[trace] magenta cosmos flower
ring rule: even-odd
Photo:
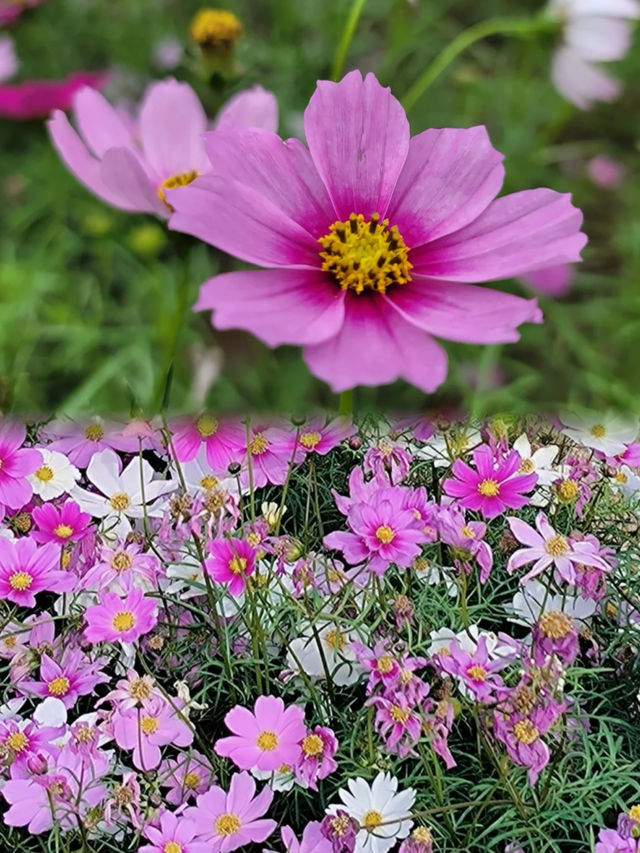
[[[310,371],[339,391],[358,385],[386,384],[401,376],[429,393],[445,380],[448,359],[431,335],[469,343],[483,344],[518,340],[517,325],[542,320],[536,302],[468,284],[507,278],[538,268],[577,260],[586,238],[579,231],[583,217],[566,196],[543,188],[494,199],[503,182],[502,155],[491,146],[485,128],[427,130],[410,140],[409,124],[401,104],[370,73],[365,79],[355,70],[338,83],[320,81],[304,115],[307,149],[297,138],[284,141],[267,131],[225,128],[204,136],[213,173],[169,194],[174,211],[169,227],[193,235],[245,261],[268,269],[227,273],[203,283],[196,309],[213,309],[213,323],[219,329],[242,328],[272,345],[301,344]]]
[[[204,563],[204,567],[208,574],[215,582],[227,584],[228,592],[233,596],[240,596],[245,588],[248,577],[255,571],[256,551],[247,541],[236,538],[212,540],[209,545],[209,556]]]
[[[37,529],[32,532],[33,539],[40,543],[53,542],[62,545],[77,541],[87,535],[90,530],[92,519],[90,515],[81,511],[77,503],[69,499],[59,507],[47,503],[33,509],[32,517]]]
[[[26,437],[26,430],[23,424],[0,420],[0,515],[4,514],[5,506],[14,509],[19,509],[32,498],[33,490],[27,478],[42,464],[42,455],[39,450],[21,447]]]
[[[61,80],[29,80],[18,83],[0,85],[0,116],[11,119],[24,120],[47,117],[53,110],[65,110],[69,108],[75,94],[81,89],[85,88],[89,91],[102,87],[106,79],[106,75],[85,71],[78,71]]]
[[[150,826],[146,827],[143,834],[151,843],[140,847],[138,853],[210,853],[209,845],[195,838],[197,830],[196,825],[191,821],[177,816],[173,813],[166,811],[160,816],[158,827]]]
[[[273,820],[261,818],[267,811],[273,798],[273,793],[267,786],[255,797],[256,785],[254,779],[246,772],[232,775],[228,793],[216,785],[197,798],[197,805],[186,809],[183,815],[196,824],[198,839],[209,843],[209,853],[227,853],[250,844],[263,842],[274,830],[277,824]]]
[[[165,193],[167,189],[186,185],[211,168],[201,139],[209,124],[201,103],[189,85],[169,79],[153,83],[147,89],[137,117],[125,116],[111,105],[100,95],[90,89],[82,89],[73,100],[74,114],[81,136],[77,134],[64,114],[58,110],[48,123],[51,139],[64,163],[80,182],[106,203],[126,211],[152,213],[165,218],[171,211]],[[241,110],[236,97],[230,107],[232,113],[226,118],[224,108],[218,119],[219,126],[225,127],[247,121],[254,124],[264,120],[266,129],[275,130],[278,121],[274,95],[259,88],[244,93],[253,109]],[[271,109],[264,109],[265,100]]]
[[[239,462],[242,458],[246,432],[243,423],[226,420],[220,420],[209,413],[204,413],[196,418],[187,418],[174,423],[173,428],[172,445],[176,458],[180,462],[188,462],[195,458],[204,444],[207,462],[213,472],[219,475],[226,474],[228,465],[232,462]]]
[[[225,725],[233,732],[233,736],[219,739],[215,745],[215,752],[219,755],[230,759],[242,770],[256,769],[262,771],[274,771],[285,765],[292,767],[297,763],[300,755],[300,743],[307,735],[303,710],[295,705],[285,707],[283,700],[273,696],[260,696],[256,701],[253,712],[237,704],[225,717]]]
[[[25,607],[35,607],[36,603],[35,595],[41,591],[60,592],[69,592],[74,586],[77,579],[74,575],[60,569],[60,549],[52,543],[39,546],[32,540],[28,538],[12,541],[0,537],[0,598]]]
[[[25,9],[37,6],[46,1],[44,0],[0,0],[0,25],[5,25],[13,22],[20,16]]]
[[[122,598],[113,593],[104,594],[99,604],[87,608],[85,612],[86,627],[84,631],[85,641],[92,643],[121,641],[126,642],[134,642],[143,635],[151,631],[157,623],[157,608],[153,599],[145,598],[143,591],[137,587]]]
[[[443,487],[446,494],[456,499],[459,505],[468,509],[481,512],[485,518],[492,519],[503,513],[507,508],[518,509],[529,503],[529,499],[523,494],[533,489],[537,482],[537,474],[517,474],[522,461],[518,451],[512,450],[503,459],[497,460],[488,445],[482,445],[474,450],[472,455],[475,466],[475,470],[460,458],[454,461],[452,468],[453,477],[444,481]]]

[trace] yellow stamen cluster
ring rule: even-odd
[[[15,754],[22,752],[29,744],[29,741],[26,735],[21,731],[16,731],[9,735],[6,740],[6,744],[11,751]]]
[[[341,632],[337,629],[330,629],[325,636],[325,641],[329,647],[335,651],[341,651],[345,644],[345,639]]]
[[[317,432],[305,432],[300,435],[299,441],[304,447],[308,449],[312,449],[316,447],[320,442],[322,437],[321,433]]]
[[[66,539],[70,538],[73,534],[73,529],[68,525],[64,524],[60,524],[55,527],[54,532],[57,537],[62,539]]]
[[[256,744],[260,750],[267,752],[273,751],[278,747],[279,739],[276,733],[267,730],[260,733],[256,741]]]
[[[400,706],[394,705],[390,708],[389,713],[392,721],[398,723],[405,723],[409,718],[411,714],[410,709],[404,708]]]
[[[557,640],[566,636],[570,633],[572,625],[570,618],[560,611],[546,611],[540,617],[538,623],[541,632],[550,639]]]
[[[244,558],[234,556],[229,560],[228,565],[229,570],[234,574],[239,575],[244,574],[247,566],[247,560]]]
[[[90,441],[96,442],[101,440],[104,436],[104,430],[101,425],[93,423],[87,426],[84,432],[86,438]]]
[[[112,625],[114,629],[119,632],[124,632],[129,630],[134,627],[136,621],[134,615],[131,611],[120,611],[112,618]]]
[[[518,741],[527,745],[532,743],[539,738],[539,731],[530,720],[523,720],[518,722],[514,725],[513,732],[514,735]]]
[[[200,777],[195,771],[190,771],[185,774],[183,781],[185,787],[191,790],[195,789],[199,785],[200,781]]]
[[[488,478],[490,479],[484,479],[478,484],[477,489],[478,493],[486,497],[497,497],[500,493],[500,484],[494,479]]]
[[[376,537],[381,544],[390,544],[395,537],[395,533],[392,528],[387,525],[381,525],[376,529],[375,533]]]
[[[48,482],[52,480],[54,476],[54,471],[50,466],[45,464],[40,467],[35,471],[34,476],[39,480],[44,483]]]
[[[185,172],[172,175],[162,181],[157,189],[157,195],[169,211],[173,213],[174,209],[167,199],[165,194],[167,190],[171,190],[191,184],[201,174],[196,170],[190,170]]]
[[[199,434],[204,438],[210,437],[216,433],[219,427],[219,423],[217,419],[211,415],[205,414],[199,417],[196,422],[196,428]]]
[[[120,512],[125,510],[129,508],[131,504],[131,500],[127,494],[122,492],[113,494],[109,502],[111,506],[115,511]]]
[[[126,551],[116,551],[112,556],[110,560],[110,565],[112,569],[117,572],[126,571],[132,567],[132,558]]]
[[[361,824],[362,827],[370,830],[374,829],[381,825],[383,818],[382,814],[375,810],[370,810],[365,813],[362,819]]]
[[[229,836],[237,833],[241,826],[241,822],[237,814],[231,813],[221,814],[215,821],[214,826],[216,834],[223,836]]]
[[[258,432],[254,436],[248,445],[248,449],[251,455],[262,455],[267,449],[269,445],[269,441],[262,433]]]
[[[29,589],[33,583],[33,579],[32,575],[25,571],[16,571],[9,578],[9,585],[13,590],[22,591]]]
[[[396,226],[389,227],[388,219],[381,220],[377,212],[367,221],[362,214],[352,213],[347,221],[336,221],[331,225],[327,234],[318,240],[324,250],[320,254],[322,261],[322,269],[330,273],[341,289],[354,291],[358,295],[368,290],[384,294],[389,286],[407,284],[411,279],[410,271],[412,266],[408,259],[409,250]]]
[[[377,661],[377,668],[380,673],[386,674],[392,671],[394,663],[393,659],[389,656],[381,656]]]
[[[62,696],[66,695],[70,687],[70,683],[68,678],[64,676],[60,676],[53,679],[52,681],[48,683],[47,687],[49,695],[56,697],[57,696]]]
[[[340,838],[344,836],[350,828],[351,822],[348,815],[338,815],[329,820],[332,834],[337,838]]]
[[[164,845],[163,849],[163,853],[183,853],[183,847],[177,842],[173,841],[169,841]]]
[[[488,673],[486,669],[482,665],[476,664],[467,669],[467,674],[472,680],[481,682],[485,681]]]
[[[217,477],[210,475],[202,478],[200,482],[201,487],[208,491],[214,489],[218,485],[219,481]]]
[[[561,557],[566,555],[570,549],[567,540],[562,536],[556,535],[550,539],[545,544],[545,549],[550,556],[557,557]]]
[[[535,465],[532,459],[528,458],[522,460],[521,464],[518,470],[518,473],[523,474],[529,474],[535,471]]]
[[[140,725],[141,731],[146,735],[150,735],[155,733],[159,727],[159,723],[158,718],[151,716],[146,716],[141,718]]]
[[[304,738],[301,743],[301,748],[305,756],[310,757],[316,757],[321,755],[324,748],[324,744],[322,738],[316,734],[311,734]]]
[[[597,424],[592,426],[590,430],[590,434],[594,437],[599,438],[603,438],[606,434],[606,427],[600,424]]]
[[[632,820],[640,822],[640,804],[636,804],[631,807],[628,812],[628,815]]]
[[[220,50],[228,50],[232,47],[242,34],[242,24],[235,14],[228,10],[213,8],[203,8],[196,13],[191,22],[190,29],[190,34],[193,40],[203,47],[212,48]]]
[[[148,676],[142,676],[131,681],[129,688],[129,693],[137,702],[142,702],[150,699],[153,693],[153,680]]]
[[[556,487],[556,492],[560,500],[564,503],[569,503],[573,501],[578,497],[579,491],[577,483],[573,480],[562,480]]]

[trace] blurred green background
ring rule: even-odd
[[[162,397],[174,343],[177,354],[171,373],[168,404],[171,411],[200,408],[205,392],[208,404],[219,410],[289,410],[337,404],[329,389],[309,375],[296,348],[271,351],[244,333],[215,333],[206,315],[190,311],[199,283],[214,272],[219,261],[206,246],[167,231],[154,218],[111,210],[84,190],[64,168],[48,141],[43,122],[0,122],[2,154],[0,252],[0,412],[149,412]],[[409,113],[413,134],[429,127],[487,124],[495,146],[506,154],[506,192],[542,186],[571,192],[585,214],[589,243],[571,295],[561,300],[539,298],[547,319],[543,326],[524,326],[521,343],[502,347],[447,346],[452,361],[448,382],[432,399],[403,383],[378,389],[358,389],[355,406],[393,410],[467,406],[477,412],[551,410],[565,404],[640,409],[637,350],[640,333],[640,185],[637,180],[640,151],[640,50],[610,69],[626,82],[620,101],[583,114],[557,96],[548,78],[553,38],[546,34],[528,38],[492,37],[473,46],[442,75]],[[190,18],[202,4],[194,0],[52,0],[25,14],[11,31],[21,64],[20,79],[61,76],[77,68],[112,69],[109,98],[136,101],[150,80],[172,74],[193,84],[210,114],[234,91],[259,83],[277,93],[283,135],[300,134],[302,112],[318,78],[327,77],[351,3],[344,0],[247,0],[223,4],[241,18],[246,32],[235,53],[243,71],[231,79],[210,81],[201,72],[187,34]],[[542,8],[538,0],[417,0],[367,0],[345,66],[373,70],[401,96],[429,62],[463,29],[489,16],[535,14]],[[624,163],[628,179],[616,190],[599,189],[586,176],[587,162],[602,153]],[[184,41],[186,52],[182,64],[169,73],[153,64],[158,41],[169,35]],[[189,257],[188,305],[180,307],[180,278]],[[520,282],[507,282],[500,286],[525,294]]]

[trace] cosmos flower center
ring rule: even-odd
[[[624,484],[628,483],[628,479],[627,475],[620,471],[615,474],[614,479],[617,483]]]
[[[48,465],[45,464],[40,467],[34,472],[34,476],[39,480],[44,483],[51,481],[53,479],[54,475],[53,469]]]
[[[166,198],[165,191],[188,185],[192,183],[200,174],[197,170],[190,170],[185,172],[172,175],[162,181],[158,187],[157,194],[160,199],[169,211],[173,212],[174,209]]]
[[[13,590],[22,591],[29,589],[32,585],[33,579],[32,575],[25,571],[19,571],[13,573],[9,578],[9,585]]]
[[[138,701],[143,701],[147,700],[151,697],[153,690],[153,686],[149,678],[144,676],[135,679],[130,683],[129,690],[130,696]]]
[[[240,575],[244,573],[246,569],[247,563],[247,559],[235,556],[230,559],[228,563],[228,567],[231,572],[236,575]]]
[[[98,424],[91,424],[85,428],[84,434],[87,440],[96,442],[100,440],[104,437],[104,429]]]
[[[16,731],[8,736],[6,743],[9,748],[15,755],[22,751],[29,745],[29,741],[26,735],[20,731]]]
[[[312,449],[316,447],[319,443],[322,437],[319,432],[306,432],[301,435],[299,440],[302,445],[308,449]]]
[[[606,434],[606,427],[600,424],[596,424],[591,427],[590,432],[591,435],[596,438],[603,438]]]
[[[218,420],[213,416],[205,414],[199,417],[196,423],[196,428],[199,434],[204,438],[210,437],[217,432],[219,425]]]
[[[562,536],[557,535],[549,539],[545,544],[545,549],[550,556],[557,557],[563,557],[569,550],[569,546],[567,540]]]
[[[387,525],[381,525],[376,529],[375,533],[376,537],[380,543],[384,544],[388,544],[392,542],[395,536],[395,533],[392,528]]]
[[[478,664],[474,664],[467,670],[467,674],[473,681],[484,682],[488,674],[486,668]]]
[[[433,838],[431,831],[426,827],[417,827],[412,833],[411,838],[418,842],[425,843],[425,844],[431,842]]]
[[[466,525],[462,527],[460,532],[463,537],[469,539],[475,539],[475,534],[473,529],[470,526]]]
[[[112,556],[110,562],[110,567],[117,572],[121,572],[130,569],[132,566],[132,560],[130,555],[124,551],[117,551]]]
[[[229,836],[238,832],[241,826],[241,822],[238,816],[234,813],[226,813],[221,815],[215,820],[214,827],[216,834],[223,836]]]
[[[64,676],[60,676],[55,678],[47,684],[48,692],[51,696],[62,696],[66,695],[70,687],[70,683],[68,678]]]
[[[242,33],[242,24],[235,14],[228,10],[211,8],[200,9],[193,19],[190,28],[190,33],[193,40],[202,46],[228,49],[235,43]]]
[[[551,639],[557,640],[562,638],[569,634],[572,626],[570,618],[565,614],[559,611],[547,611],[540,616],[538,624],[541,631],[544,635]]]
[[[277,748],[279,741],[277,734],[271,731],[267,730],[262,732],[261,732],[256,741],[256,744],[260,750],[268,752],[275,750]]]
[[[381,656],[377,661],[377,668],[381,673],[386,674],[392,671],[394,662],[392,658],[388,656]]]
[[[374,829],[381,825],[383,818],[382,814],[378,811],[374,810],[368,810],[363,816],[361,823],[361,826],[369,830]]]
[[[159,722],[157,717],[147,716],[142,718],[140,723],[140,727],[142,731],[145,735],[149,735],[153,734],[158,730],[159,726]]]
[[[249,443],[248,448],[251,455],[261,455],[266,451],[269,445],[269,440],[260,432],[255,434],[251,441]]]
[[[523,459],[519,468],[518,473],[524,474],[528,474],[532,473],[535,469],[535,464],[531,458],[526,458],[528,459]]]
[[[341,632],[337,629],[333,629],[328,631],[325,637],[325,641],[329,647],[335,650],[340,651],[344,647],[345,643],[344,637]]]
[[[576,482],[572,480],[564,480],[557,485],[557,492],[558,496],[562,501],[567,502],[573,501],[578,495],[578,487]]]
[[[539,738],[539,731],[530,720],[523,720],[516,723],[513,728],[513,734],[519,742],[526,744],[530,744]]]
[[[352,213],[347,221],[336,221],[331,225],[327,234],[318,240],[325,251],[319,252],[322,259],[322,269],[330,273],[342,290],[351,290],[358,294],[368,291],[384,293],[390,285],[402,285],[411,281],[410,271],[412,266],[408,259],[409,250],[396,226],[389,227],[388,219],[381,220],[377,212],[367,221],[362,214]]]
[[[64,524],[60,524],[55,527],[54,532],[57,537],[63,539],[67,539],[73,535],[73,528],[68,525]]]
[[[494,479],[488,478],[490,479],[484,479],[478,484],[477,489],[479,494],[485,497],[497,497],[500,493],[500,484]]]
[[[393,722],[400,723],[405,723],[409,719],[411,712],[409,709],[403,708],[401,706],[393,705],[390,710],[390,716]]]
[[[212,476],[206,476],[201,479],[200,483],[201,487],[206,490],[210,490],[214,488],[218,484],[218,480],[215,476],[211,475]]]
[[[115,630],[119,632],[127,631],[134,627],[136,621],[134,615],[131,611],[120,611],[112,618],[112,625]]]
[[[183,853],[183,847],[178,843],[174,841],[169,841],[164,845],[163,849],[163,853]]]
[[[128,495],[123,492],[113,494],[110,500],[110,504],[113,509],[118,512],[123,511],[130,507],[131,501]]]
[[[350,828],[351,822],[347,815],[339,815],[331,818],[330,822],[331,830],[336,838],[340,838],[344,836]]]
[[[301,743],[301,747],[303,752],[306,757],[316,757],[322,754],[324,747],[322,738],[316,734],[311,734],[304,738]]]
[[[183,782],[185,787],[189,789],[194,789],[199,785],[200,779],[197,773],[193,771],[191,771],[185,774]]]
[[[94,731],[93,727],[86,723],[82,723],[76,730],[74,734],[75,741],[78,743],[85,743],[90,742],[94,740]]]
[[[636,821],[640,821],[640,805],[637,804],[632,806],[629,810],[628,815],[631,819]]]

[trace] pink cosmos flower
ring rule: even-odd
[[[605,155],[598,155],[590,160],[587,166],[587,173],[592,182],[597,186],[604,189],[615,189],[622,184],[626,176],[626,170],[623,164],[616,160]]]
[[[65,454],[72,463],[80,468],[86,468],[94,455],[100,451],[108,449],[129,453],[139,453],[140,446],[138,438],[135,434],[125,433],[126,426],[122,423],[106,422],[101,418],[96,417],[86,422],[82,423],[67,419],[51,422],[41,433],[51,441],[48,448]]]
[[[63,727],[41,726],[30,720],[25,722],[9,720],[0,722],[0,743],[7,758],[7,762],[12,768],[12,772],[17,768],[24,768],[29,761],[34,759],[41,754],[55,753],[58,749],[52,745],[52,741],[63,733]]]
[[[496,459],[492,450],[488,445],[481,445],[472,452],[475,470],[461,459],[455,459],[452,468],[453,478],[446,479],[443,484],[444,492],[457,500],[459,505],[468,509],[481,512],[485,518],[492,519],[505,512],[507,508],[518,509],[529,503],[529,498],[522,494],[532,490],[538,481],[535,473],[520,475],[518,471],[521,464],[521,458],[517,451],[512,450],[502,459]]]
[[[292,429],[268,422],[250,423],[249,436],[243,438],[243,469],[240,479],[242,485],[246,487],[251,483],[254,488],[260,488],[269,483],[279,486],[285,482],[291,465],[299,464],[305,457],[304,447],[296,444],[296,434]],[[249,473],[249,464],[251,468],[251,477]]]
[[[180,717],[177,711],[163,698],[156,698],[141,708],[132,708],[122,711],[116,711],[113,718],[112,725],[114,739],[121,748],[133,751],[132,758],[134,766],[144,772],[159,766],[162,758],[160,747],[171,744],[180,747],[187,747],[193,742],[193,731]]]
[[[575,277],[575,267],[571,264],[560,264],[552,267],[534,271],[522,276],[522,280],[535,291],[547,296],[557,298],[562,297],[569,293],[573,285]]]
[[[155,588],[160,569],[160,562],[153,552],[144,552],[139,544],[127,544],[123,541],[117,541],[114,546],[102,548],[93,564],[80,581],[80,588],[102,592],[107,591],[123,595],[137,587],[145,591],[151,591]]]
[[[276,829],[276,821],[261,818],[267,811],[273,798],[273,793],[267,786],[255,797],[256,785],[254,779],[246,772],[232,775],[228,793],[216,785],[197,798],[197,805],[185,809],[184,816],[196,824],[198,839],[207,842],[209,853],[228,853],[249,844],[262,842]]]
[[[470,561],[475,559],[480,569],[480,583],[485,583],[489,576],[493,565],[493,553],[491,548],[484,540],[487,528],[485,523],[473,521],[467,521],[464,512],[454,504],[449,507],[441,508],[439,512],[437,521],[440,540],[451,548],[454,564],[466,571],[471,571]]]
[[[372,446],[367,450],[363,463],[363,468],[365,472],[376,474],[389,479],[392,484],[397,484],[401,482],[409,471],[412,457],[408,451],[398,444],[394,444],[390,439],[385,437],[379,440],[376,446]]]
[[[218,583],[226,583],[228,591],[232,596],[240,596],[245,588],[247,578],[255,571],[256,551],[247,541],[236,538],[228,539],[216,539],[209,543],[209,557],[205,560],[204,567],[211,578]]]
[[[305,828],[300,840],[297,839],[292,829],[287,826],[281,828],[280,834],[286,853],[333,853],[334,848],[330,840],[323,835],[320,822],[310,822]],[[266,851],[265,849],[264,853],[275,853],[275,851]]]
[[[505,744],[509,757],[515,762],[528,768],[528,778],[531,785],[535,784],[542,769],[548,764],[551,752],[542,737],[551,727],[558,717],[565,710],[566,705],[551,701],[544,707],[535,709],[527,716],[514,711],[508,715],[499,710],[494,712],[493,723],[493,735]]]
[[[619,815],[616,829],[600,829],[594,853],[640,853],[640,805],[635,805],[627,812]]]
[[[86,625],[83,636],[88,643],[112,642],[133,642],[153,630],[158,621],[157,606],[153,599],[145,597],[143,591],[136,587],[123,598],[113,593],[106,593],[99,604],[87,608],[84,613]]]
[[[557,533],[549,523],[544,513],[540,512],[536,518],[536,530],[518,518],[508,518],[509,527],[517,540],[526,546],[513,553],[509,559],[506,568],[510,574],[528,563],[535,563],[530,571],[520,579],[522,584],[545,571],[548,567],[553,566],[558,577],[563,581],[572,585],[576,584],[578,566],[592,566],[604,572],[610,571],[611,567],[599,554],[590,542],[576,542]]]
[[[57,507],[50,503],[46,503],[33,509],[32,518],[37,528],[31,534],[35,541],[41,543],[53,542],[62,545],[78,541],[89,533],[92,520],[90,515],[81,511],[79,506],[73,500],[69,500]]]
[[[160,784],[170,789],[166,792],[165,798],[168,803],[178,806],[205,792],[213,782],[214,773],[209,758],[194,750],[191,754],[182,756],[177,759],[170,759],[163,763],[160,769]]]
[[[0,36],[0,83],[10,79],[16,72],[18,68],[18,62],[14,47],[13,40],[7,36]]]
[[[233,736],[219,739],[214,746],[216,754],[230,759],[242,770],[256,769],[263,771],[274,771],[285,765],[295,766],[300,753],[300,742],[306,737],[306,728],[304,722],[304,713],[300,707],[293,705],[286,708],[282,698],[271,696],[259,696],[252,712],[238,704],[227,713],[224,720],[226,726],[233,732]]]
[[[67,709],[73,707],[80,696],[91,694],[98,683],[109,682],[109,677],[99,668],[107,662],[105,658],[94,661],[90,661],[79,648],[66,647],[59,662],[54,660],[46,654],[42,655],[40,663],[40,680],[21,680],[20,691],[27,695],[32,694],[45,698],[51,696],[61,700]]]
[[[14,22],[22,13],[26,9],[34,7],[46,1],[44,0],[0,0],[0,25],[5,25]]]
[[[124,116],[100,95],[91,89],[81,89],[73,99],[73,111],[81,135],[77,134],[62,111],[56,111],[48,123],[51,139],[65,165],[91,192],[112,206],[134,212],[148,212],[166,218],[171,210],[165,193],[169,188],[186,185],[211,169],[202,138],[208,127],[208,121],[198,97],[189,85],[172,79],[150,84],[147,89],[137,117]],[[230,106],[230,116],[219,118],[222,126],[234,126],[234,121],[256,123],[264,120],[266,129],[274,132],[277,122],[274,95],[259,88],[242,94],[251,100],[251,110],[243,110],[237,98]],[[266,101],[271,108],[263,109]]]
[[[169,194],[174,211],[169,227],[195,236],[243,260],[268,269],[227,273],[203,283],[196,310],[211,309],[217,329],[244,328],[274,347],[283,344],[302,345],[309,370],[339,391],[359,385],[380,385],[401,377],[431,393],[446,377],[446,354],[430,335],[479,344],[518,340],[517,327],[524,322],[541,322],[541,314],[534,301],[467,284],[506,278],[557,263],[577,261],[585,239],[579,232],[582,217],[567,197],[545,189],[518,193],[495,200],[503,181],[502,156],[491,146],[485,128],[428,130],[411,139],[403,107],[374,77],[353,70],[339,83],[320,81],[304,115],[308,149],[296,139],[283,140],[268,131],[220,128],[204,137],[213,172]]]
[[[101,88],[106,80],[106,75],[81,70],[61,80],[30,80],[19,83],[0,85],[0,116],[11,119],[24,120],[47,117],[53,110],[63,110],[68,109],[76,92],[87,87],[90,91]]]
[[[70,592],[76,583],[75,575],[59,569],[60,551],[52,542],[39,547],[30,537],[12,541],[0,537],[0,598],[7,600],[24,607],[35,607],[36,603],[35,595],[41,591],[60,592]]]
[[[4,515],[5,506],[14,509],[19,509],[31,499],[33,492],[32,487],[27,478],[42,464],[42,456],[39,450],[21,447],[26,437],[26,429],[24,425],[10,421],[0,419],[0,515]]]
[[[338,742],[333,731],[327,727],[317,726],[314,729],[309,729],[300,743],[300,755],[294,767],[294,774],[297,782],[304,787],[309,787],[313,790],[317,790],[317,781],[325,778],[336,770],[338,765],[334,759],[338,746]]]
[[[172,444],[176,459],[180,462],[188,462],[194,459],[204,444],[207,462],[212,471],[219,475],[226,474],[228,465],[232,462],[239,462],[241,458],[246,432],[243,424],[227,420],[220,420],[207,412],[194,419],[190,418],[175,422],[172,426]]]
[[[143,834],[151,843],[140,846],[138,853],[210,853],[210,847],[207,843],[200,841],[195,838],[197,830],[195,823],[187,819],[177,816],[173,813],[166,811],[161,814],[158,826],[147,826]]]
[[[500,689],[503,685],[502,679],[497,673],[511,662],[507,659],[491,659],[487,647],[487,638],[483,635],[479,639],[474,651],[468,651],[462,648],[456,639],[449,645],[449,654],[440,654],[438,659],[440,667],[443,671],[458,677],[463,685],[475,699],[481,702],[489,702],[495,698],[495,691]]]
[[[402,757],[415,753],[413,748],[417,743],[423,732],[423,720],[420,711],[414,707],[405,695],[399,694],[392,698],[377,696],[370,698],[365,704],[376,708],[376,713],[374,723],[378,734],[385,744],[387,750]]]
[[[307,454],[316,453],[323,456],[358,431],[349,418],[337,418],[326,423],[324,418],[316,417],[307,420],[300,429],[298,443]]]

